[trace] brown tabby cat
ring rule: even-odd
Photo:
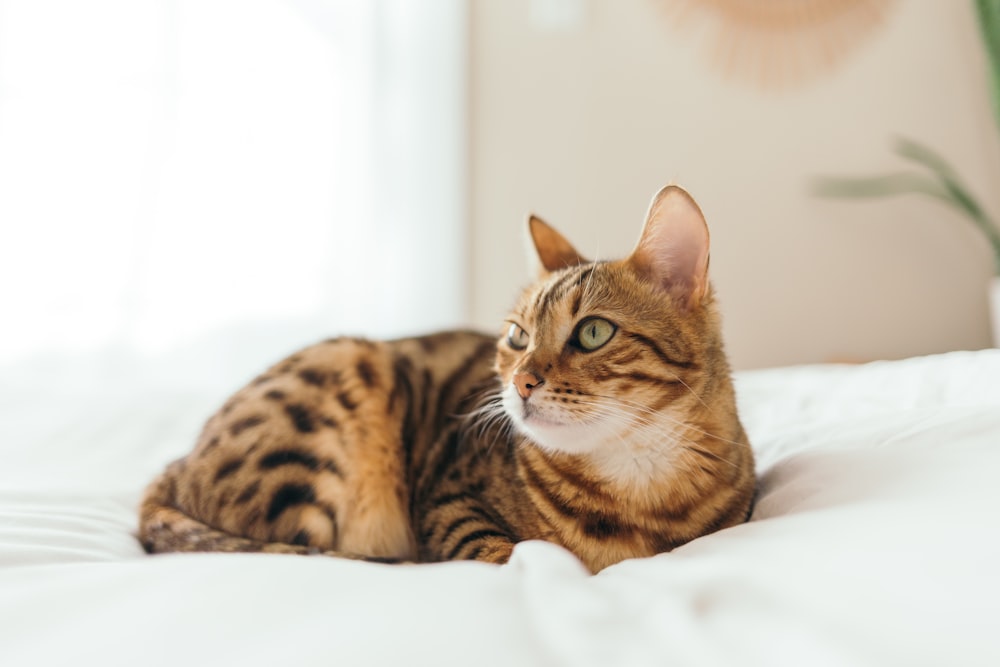
[[[753,455],[738,417],[713,296],[708,280],[709,236],[701,210],[684,190],[670,185],[654,196],[638,246],[626,260],[592,262],[582,258],[558,232],[532,216],[529,227],[544,270],[540,281],[523,293],[498,341],[472,332],[456,332],[385,342],[338,338],[307,348],[274,366],[232,397],[206,425],[193,453],[169,466],[148,488],[141,509],[140,539],[148,551],[251,551],[328,554],[382,561],[471,559],[505,563],[517,541],[543,539],[569,548],[594,572],[624,559],[666,552],[699,536],[745,521],[755,489]]]

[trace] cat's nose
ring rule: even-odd
[[[527,399],[535,388],[543,384],[544,380],[533,373],[529,372],[521,372],[513,374],[513,382],[521,399]]]

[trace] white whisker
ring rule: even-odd
[[[712,409],[702,398],[699,394],[694,391],[688,384],[675,373],[675,380],[687,389],[689,393],[693,396],[700,402],[703,407],[711,413]]]
[[[698,434],[729,444],[737,446],[744,446],[744,443],[728,439],[718,435],[705,431],[694,426],[687,422],[680,420],[665,412],[658,412],[651,409],[647,406],[628,400],[604,395],[592,394],[593,397],[615,402],[622,404],[658,418],[662,418],[672,422],[678,425],[683,426]]]
[[[498,442],[510,443],[514,427],[507,412],[503,406],[502,392],[494,386],[480,391],[476,401],[477,407],[466,413],[453,416],[462,420],[462,431],[470,436],[472,441],[480,445],[484,445],[488,454]]]

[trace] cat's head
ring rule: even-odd
[[[732,393],[709,281],[709,234],[702,212],[686,190],[668,185],[653,198],[640,238],[632,254],[621,261],[588,261],[562,235],[536,217],[530,219],[531,236],[543,268],[541,279],[525,291],[508,317],[498,343],[496,368],[502,383],[503,406],[516,428],[545,450],[582,455],[621,442],[633,447],[647,441],[660,440],[689,422],[688,416],[705,408],[712,392]]]

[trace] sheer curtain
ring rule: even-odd
[[[59,0],[0,0],[0,363],[85,359],[105,370],[156,361],[175,371],[242,375],[312,340],[336,334],[397,335],[460,324],[464,315],[464,4],[460,0]]]

